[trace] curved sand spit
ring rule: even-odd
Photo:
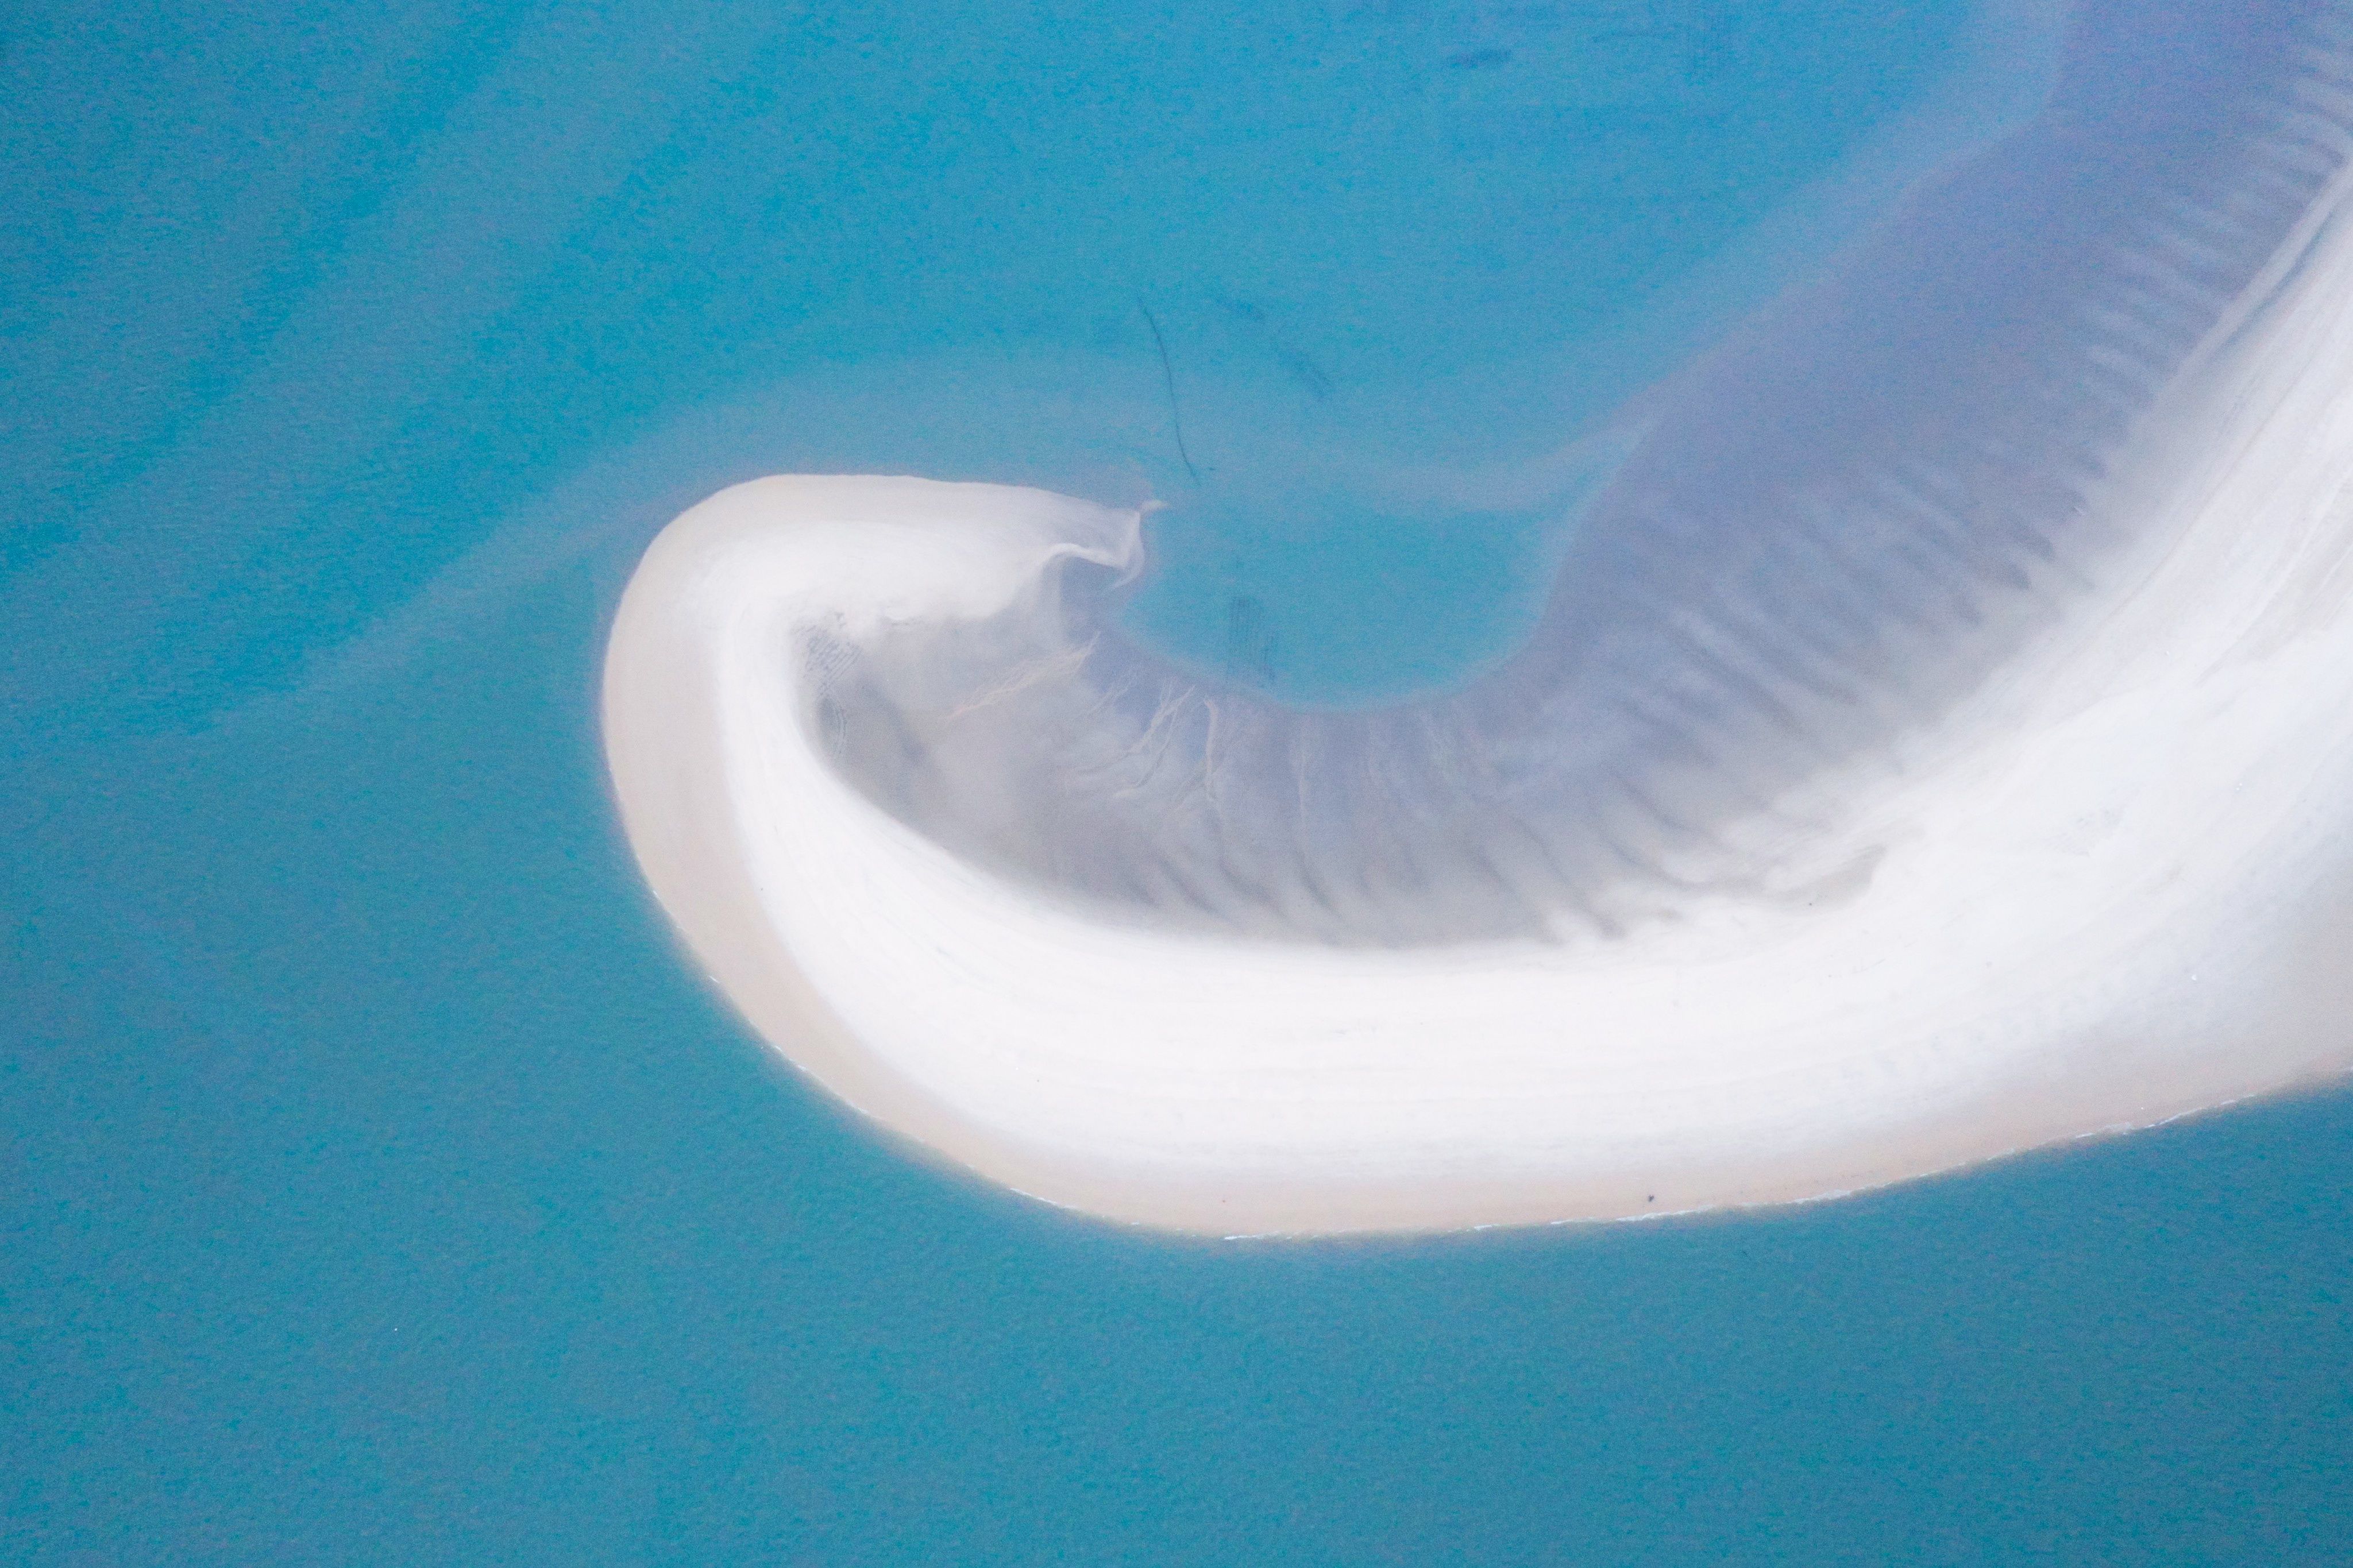
[[[2085,538],[1957,690],[1926,687],[1869,743],[1822,747],[1801,774],[1767,768],[1772,798],[1716,816],[1710,841],[1742,844],[1739,875],[1673,873],[1680,849],[1663,837],[1632,847],[1655,856],[1652,893],[1611,913],[1602,879],[1548,861],[1546,827],[1462,850],[1479,879],[1418,849],[1420,890],[1361,876],[1285,934],[1282,836],[1311,837],[1311,795],[1275,812],[1264,780],[1282,771],[1219,752],[1289,745],[1303,732],[1165,672],[1139,708],[1085,606],[1137,558],[1137,516],[1039,491],[902,478],[777,477],[724,491],[683,515],[653,543],[623,596],[605,672],[605,742],[625,827],[648,879],[696,959],[751,1025],[799,1068],[892,1131],[992,1179],[1059,1205],[1207,1234],[1399,1230],[1618,1217],[1823,1197],[2056,1141],[2148,1123],[2353,1067],[2353,226],[2331,184],[2112,442],[2076,508]],[[1175,789],[1122,839],[1073,841],[1091,870],[1060,878],[1057,824],[1086,816],[1099,796]],[[1371,910],[1418,897],[1465,912],[1453,932],[1383,936]],[[1073,804],[1034,796],[1036,774],[996,759],[1042,748]],[[895,788],[892,773],[954,758],[959,793]],[[1336,888],[1331,858],[1298,860],[1297,888]]]

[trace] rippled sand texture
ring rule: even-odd
[[[777,1050],[888,1129],[1025,1193],[1115,1218],[1220,1234],[1434,1228],[1630,1215],[1823,1196],[2278,1089],[2353,1066],[2344,941],[2353,791],[2353,232],[2342,217],[2353,7],[2234,4],[2086,6],[2053,104],[2033,126],[1915,195],[1867,242],[1660,396],[1658,421],[1577,528],[1536,635],[1467,690],[1365,712],[1301,712],[1181,673],[1122,633],[1113,612],[1139,556],[1137,515],[1035,490],[892,478],[778,478],[723,492],[674,522],[650,549],[621,603],[606,666],[606,742],[625,825],[654,891],[712,978]]]

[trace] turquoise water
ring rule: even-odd
[[[408,9],[268,26],[195,10],[43,12],[7,55],[6,386],[0,994],[13,999],[0,1073],[0,1373],[12,1438],[0,1475],[0,1556],[21,1562],[1598,1563],[2337,1562],[2353,1551],[2340,1460],[2353,1436],[2353,1111],[2341,1096],[2241,1113],[1862,1200],[1750,1220],[1299,1248],[1163,1242],[1062,1217],[902,1159],[771,1063],[679,962],[611,825],[591,706],[604,617],[643,537],[715,485],[786,467],[901,468],[1168,500],[1134,624],[1198,662],[1331,701],[1451,679],[1505,645],[1563,518],[1641,415],[1639,391],[1925,163],[2016,113],[2041,45],[1958,6],[1811,5],[1210,11],[930,9],[847,23],[758,10]]]

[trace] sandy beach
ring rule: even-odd
[[[824,638],[856,647],[906,626],[1024,615],[1058,560],[1133,564],[1137,517],[1036,490],[881,477],[778,477],[725,490],[681,517],[650,547],[618,607],[604,672],[604,737],[623,824],[650,886],[695,961],[759,1035],[815,1081],[923,1153],[1053,1204],[1120,1221],[1217,1236],[1399,1231],[1609,1219],[1823,1198],[2280,1091],[2353,1068],[2353,839],[2346,833],[2353,778],[2353,227],[2328,220],[2334,196],[2310,220],[2304,264],[2275,266],[2118,453],[2100,499],[2135,544],[1964,704],[1871,761],[1815,781],[1836,822],[1803,853],[1820,867],[1863,867],[1859,890],[1821,901],[1702,892],[1665,921],[1607,942],[1515,940],[1352,949],[1103,920],[951,853],[877,805],[832,765],[818,718]]]

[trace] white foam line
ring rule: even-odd
[[[620,604],[605,669],[605,737],[623,823],[652,888],[702,966],[764,1038],[839,1096],[914,1144],[1027,1194],[1091,1214],[1220,1237],[1441,1228],[1620,1217],[1821,1198],[2272,1092],[2353,1067],[2353,886],[2346,831],[2353,791],[2353,244],[2336,224],[2284,295],[2151,416],[2103,504],[2125,510],[2144,551],[1957,713],[1843,787],[1850,809],[1824,863],[1884,849],[1865,893],[1812,910],[1720,897],[1617,942],[1353,952],[1099,924],[963,862],[876,808],[833,771],[814,736],[800,642],[987,615],[1021,601],[1060,554],[1132,564],[1136,516],[1035,490],[863,476],[774,478],[726,490],[681,517],[651,546]]]

